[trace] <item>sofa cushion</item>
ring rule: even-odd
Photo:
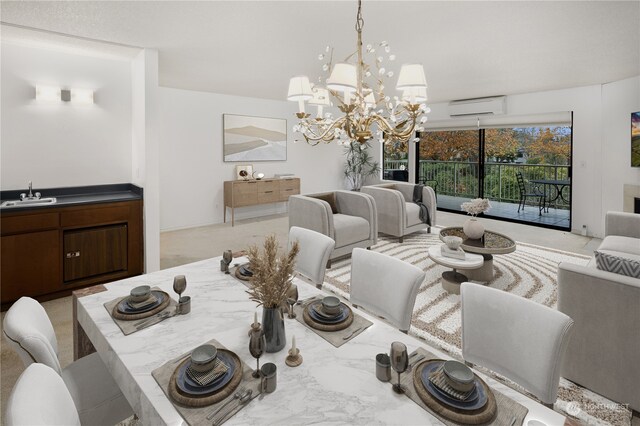
[[[410,202],[405,202],[406,214],[406,219],[407,227],[417,225],[422,223],[420,216],[420,207],[416,203]]]
[[[636,259],[610,254],[613,252],[605,252],[598,250],[594,253],[598,269],[618,274],[636,278],[640,278],[640,256],[634,256]]]
[[[334,233],[333,237],[336,243],[335,246],[337,248],[345,246],[369,239],[370,235],[370,226],[368,221],[358,216],[353,216],[342,214],[333,214],[334,229]]]
[[[335,193],[331,192],[327,193],[325,193],[319,194],[309,195],[309,197],[319,199],[327,202],[329,205],[331,209],[333,214],[339,213],[338,212],[336,200]]]
[[[627,253],[640,256],[640,239],[629,237],[615,235],[611,235],[604,238],[598,249],[599,250],[603,250],[614,251],[618,252]]]

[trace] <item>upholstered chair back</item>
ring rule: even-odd
[[[372,251],[357,248],[352,251],[352,262],[350,292],[350,299],[351,303],[383,318],[395,327],[406,332],[410,328],[413,309],[418,291],[425,277],[425,272],[415,266],[396,258]]]
[[[7,426],[29,426],[52,425],[79,426],[81,423],[73,400],[63,380],[57,372],[45,365],[33,362],[19,377],[9,397],[6,407],[4,423]]]
[[[9,344],[19,355],[26,367],[35,362],[44,364],[55,370],[60,375],[61,368],[58,358],[58,345],[53,327],[43,307],[34,299],[27,297],[22,297],[12,305],[6,314],[3,323],[3,331]]]
[[[544,404],[551,405],[556,401],[562,360],[565,353],[573,324],[573,320],[563,313],[519,296],[482,285],[466,282],[461,285],[462,321],[462,353],[465,361],[485,367],[519,384],[540,399]]]
[[[296,260],[295,267],[296,272],[300,273],[311,280],[316,286],[321,287],[324,279],[327,263],[332,252],[335,246],[335,241],[331,238],[318,232],[294,226],[289,230],[289,250],[296,240],[299,244],[299,253]]]

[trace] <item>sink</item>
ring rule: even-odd
[[[55,204],[58,200],[54,197],[50,197],[46,198],[38,198],[18,200],[11,200],[0,203],[0,207],[5,208],[29,206],[41,206]]]

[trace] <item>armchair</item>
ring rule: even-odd
[[[427,207],[431,221],[430,225],[423,223],[419,216],[420,210],[417,204],[413,203],[413,196],[414,184],[398,182],[366,186],[362,187],[362,192],[372,196],[375,200],[378,217],[379,232],[398,237],[401,244],[404,236],[426,228],[430,231],[430,226],[436,224],[437,205],[435,191],[430,186],[424,186],[422,194],[422,201]]]
[[[372,197],[366,194],[356,192],[339,190],[328,193],[303,195],[294,195],[289,198],[289,228],[295,226],[315,231],[328,236],[335,241],[335,246],[329,258],[328,267],[333,259],[350,254],[355,247],[368,248],[376,243],[378,230],[376,206]]]

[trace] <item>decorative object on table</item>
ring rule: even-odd
[[[229,274],[229,264],[232,262],[233,258],[233,254],[232,250],[225,250],[222,257],[221,262],[221,268],[223,262],[225,266],[224,269],[220,269],[226,274]]]
[[[296,241],[291,245],[291,249],[280,255],[278,251],[278,242],[274,234],[265,239],[262,252],[256,245],[250,247],[247,254],[251,268],[252,274],[250,281],[252,286],[247,292],[252,300],[263,306],[263,314],[262,325],[265,335],[267,352],[277,352],[285,346],[286,340],[283,315],[279,307],[286,301],[287,293],[292,283],[295,260],[300,247]]]
[[[356,23],[357,41],[357,53],[351,54],[347,59],[356,63],[337,63],[333,65],[333,49],[329,46],[318,56],[322,63],[323,74],[318,81],[327,82],[326,88],[316,85],[313,89],[307,76],[292,77],[290,81],[287,99],[298,102],[299,112],[295,114],[299,120],[294,127],[294,131],[300,132],[309,145],[316,145],[322,142],[328,143],[336,139],[340,141],[349,140],[362,144],[376,137],[382,142],[387,141],[394,144],[406,143],[414,137],[416,131],[422,131],[427,118],[422,115],[430,111],[424,103],[427,97],[427,85],[423,67],[419,64],[408,64],[401,67],[395,88],[403,91],[401,98],[397,96],[392,99],[384,93],[384,86],[391,87],[385,79],[393,77],[394,72],[391,68],[395,62],[395,55],[390,53],[390,46],[385,40],[377,46],[367,45],[365,59],[362,44],[362,33],[364,22],[361,11],[361,1],[358,1],[358,7]],[[330,113],[322,115],[322,107],[330,105],[329,94],[333,95],[343,115],[335,120]],[[318,105],[318,116],[312,118],[305,112],[304,101]],[[383,54],[389,62],[384,62]]]
[[[253,274],[249,263],[247,262],[237,267],[234,274],[235,274],[236,278],[237,278],[243,281],[250,281]]]
[[[463,241],[464,240],[460,237],[456,236],[446,236],[442,238],[447,248],[454,251],[458,250]]]
[[[189,296],[181,296],[179,299],[177,309],[178,314],[182,315],[190,313],[191,309],[191,297]]]
[[[251,176],[253,173],[253,166],[251,165],[237,165],[236,168],[236,179],[239,180],[243,180],[245,181],[250,180]]]
[[[253,377],[256,378],[260,377],[260,370],[259,359],[263,354],[266,349],[266,340],[264,332],[261,326],[257,321],[257,314],[254,314],[254,322],[251,327],[250,333],[249,346],[249,351],[252,357],[256,358],[257,366],[256,370],[253,373]]]
[[[252,175],[253,178],[257,180],[262,180],[265,176],[265,174],[260,172],[254,172]]]
[[[307,304],[303,311],[303,316],[304,322],[312,328],[319,330],[331,332],[339,331],[347,328],[353,323],[354,315],[350,307],[338,300],[337,309],[333,299],[338,299],[332,296],[320,300],[316,300]],[[331,313],[326,311],[323,304],[324,300],[331,297],[330,305],[336,310]]]
[[[273,363],[265,363],[262,367],[260,371],[262,378],[262,383],[261,388],[262,392],[267,393],[271,393],[275,391],[277,386],[277,366]]]
[[[294,335],[292,338],[292,348],[288,351],[288,355],[285,360],[285,365],[292,367],[296,367],[302,364],[303,359],[300,354],[300,350],[296,346],[296,342]]]
[[[640,112],[632,112],[631,115],[631,167],[640,167]]]
[[[487,199],[478,198],[461,204],[461,209],[473,217],[468,219],[463,225],[463,229],[466,236],[470,239],[480,239],[484,234],[484,226],[477,220],[476,216],[483,213],[487,212],[491,207],[490,201]]]
[[[261,117],[227,114],[223,114],[224,140],[224,162],[251,161],[287,161],[287,119]]]
[[[288,318],[293,319],[297,317],[293,310],[293,306],[297,301],[299,297],[297,285],[292,283],[287,291],[286,296],[286,301],[288,305]]]
[[[105,303],[105,306],[114,319],[125,321],[132,321],[150,318],[161,312],[169,305],[172,300],[167,293],[156,287],[150,290],[148,298],[139,302],[135,302],[131,301],[131,295],[119,298],[113,301]]]
[[[467,257],[466,256],[465,252],[460,248],[458,248],[454,250],[450,249],[445,243],[443,246],[442,244],[440,248],[441,254],[442,256],[451,258],[456,259],[463,260]]]
[[[376,375],[377,379],[383,382],[388,382],[391,378],[391,363],[389,355],[384,353],[380,353],[376,355]]]
[[[400,380],[400,375],[407,370],[408,366],[408,357],[407,348],[405,344],[396,341],[391,344],[390,357],[392,369],[398,374],[398,383],[393,385],[393,390],[397,393],[401,394],[405,392]]]

